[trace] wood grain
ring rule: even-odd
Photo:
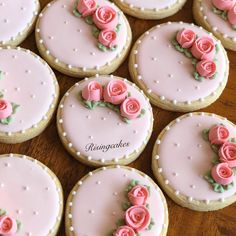
[[[59,178],[63,186],[65,201],[70,191],[77,181],[92,169],[81,164],[68,154],[61,144],[57,133],[55,116],[48,128],[39,136],[30,141],[21,144],[13,145],[0,144],[0,154],[9,153],[15,153],[24,154],[35,158],[48,166]],[[224,235],[231,236],[236,235],[236,203],[222,210],[206,213],[196,212],[180,207],[167,197],[170,219],[170,223],[168,231],[168,236],[179,236],[183,235],[192,236],[219,236]],[[227,86],[219,100],[209,107],[202,110],[208,112],[213,112],[226,117],[236,124],[236,118],[235,114],[236,108],[236,52],[228,51],[230,63],[230,74]],[[181,115],[180,113],[169,112],[155,107],[153,110],[155,119],[154,126],[154,131],[148,144],[141,156],[133,163],[130,166],[134,167],[153,177],[151,170],[151,156],[152,150],[156,137],[165,126],[171,121]],[[178,21],[193,22],[192,11],[192,0],[189,0],[181,11],[175,15],[166,19],[157,21],[138,20],[132,17],[127,17],[130,23],[133,31],[133,40],[135,41],[140,35],[153,26],[157,24],[169,21]],[[55,71],[57,77],[60,85],[61,96],[77,81],[73,78],[67,77]],[[32,33],[20,46],[27,48],[38,53],[35,42],[34,34]],[[128,72],[127,59],[123,65],[113,74],[131,79]],[[40,0],[42,8],[50,1],[48,0]],[[64,230],[64,221],[59,234],[59,236],[65,235]]]

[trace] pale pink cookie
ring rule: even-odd
[[[164,190],[175,202],[182,206],[198,211],[211,211],[223,208],[235,202],[236,200],[236,133],[236,126],[225,118],[214,114],[201,112],[203,113],[190,113],[182,116],[171,122],[160,134],[157,139],[153,150],[152,165],[153,173]]]
[[[63,192],[60,182],[52,171],[40,162],[29,157],[17,154],[5,154],[0,156],[0,194],[1,198],[0,205],[0,234],[4,236],[12,235],[19,236],[31,235],[38,236],[56,236],[60,224],[63,211]]]
[[[28,50],[20,48],[8,47],[0,47],[0,142],[9,143],[19,143],[25,141],[34,137],[41,133],[47,126],[55,110],[59,94],[59,87],[55,76],[53,72],[46,63],[39,56]]]
[[[36,26],[36,40],[39,51],[52,67],[65,74],[75,77],[82,77],[95,75],[96,73],[103,74],[109,74],[116,70],[124,60],[127,55],[130,48],[132,37],[130,26],[124,14],[112,3],[106,0],[54,0],[45,7],[40,16]]]
[[[6,0],[1,0],[0,5],[0,27],[1,31],[0,36],[0,45],[13,45],[15,46],[19,44],[30,34],[33,29],[34,25],[40,9],[40,5],[39,0],[16,0],[12,1]]]
[[[95,235],[103,235],[120,236],[124,235],[135,236],[139,234],[143,236],[166,236],[168,225],[168,211],[166,201],[164,196],[159,188],[151,178],[145,174],[135,169],[129,167],[115,166],[101,168],[89,173],[78,182],[71,192],[67,201],[65,218],[66,226],[66,236]],[[143,196],[142,204],[137,204]],[[131,193],[133,201],[129,201]]]
[[[95,166],[99,166],[115,164],[129,164],[138,157],[145,147],[151,135],[153,124],[153,118],[152,109],[148,99],[139,88],[127,80],[119,77],[111,76],[97,76],[86,79],[76,84],[70,89],[66,93],[62,99],[59,106],[57,116],[57,124],[59,135],[63,144],[69,153],[77,159],[85,164]]]
[[[129,69],[132,79],[146,94],[150,99],[151,103],[164,109],[183,112],[188,111],[193,111],[207,106],[214,102],[221,94],[226,85],[228,79],[229,63],[226,52],[220,42],[208,32],[195,25],[181,22],[168,22],[154,27],[143,34],[136,42],[130,54]]]

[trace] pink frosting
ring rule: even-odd
[[[121,116],[122,116],[129,119],[134,119],[138,117],[140,115],[141,111],[141,106],[139,102],[136,98],[131,97],[127,97],[123,102],[120,107]]]
[[[235,6],[231,8],[228,12],[228,16],[227,14],[228,20],[230,23],[230,24],[234,25],[235,23],[236,25],[236,4]]]
[[[230,10],[233,6],[235,4],[235,0],[212,0],[212,4],[217,8],[221,10]]]
[[[121,226],[112,234],[115,236],[136,236],[135,232],[134,231],[131,227],[127,226]]]
[[[104,92],[103,97],[104,95],[104,100],[113,104],[117,105],[123,102],[126,98],[128,94],[127,89],[127,87],[124,81],[120,80],[111,80],[107,85],[104,90]]]
[[[131,227],[137,232],[141,231],[146,229],[150,223],[151,218],[148,210],[145,206],[141,205],[143,206],[133,206],[128,209],[125,213],[125,220],[127,225]]]
[[[236,144],[234,143],[229,142],[225,142],[221,147],[219,150],[220,161],[223,162],[227,163],[229,166],[230,167],[236,167]]]
[[[9,236],[15,234],[17,231],[17,224],[16,220],[10,217],[10,216],[5,215],[0,217],[0,235],[7,236]]]
[[[211,171],[211,174],[214,180],[218,183],[222,185],[227,185],[233,182],[234,178],[234,175],[232,170],[227,163],[221,163],[214,166]]]
[[[97,5],[97,4],[95,0],[79,0],[77,8],[78,12],[84,17],[91,15],[95,12]]]
[[[13,112],[11,103],[6,100],[0,99],[0,119],[3,119],[9,117],[12,113]]]
[[[197,72],[202,76],[208,79],[209,78],[211,78],[216,72],[216,63],[215,65],[214,61],[208,60],[202,60],[197,63],[196,68]]]
[[[140,185],[136,185],[138,186],[133,187],[129,193],[128,194],[129,201],[130,201],[132,205],[145,205],[148,197],[149,195],[148,189],[144,186]]]
[[[184,29],[180,31],[178,31],[176,38],[179,44],[184,48],[190,48],[193,44],[195,40],[196,36],[196,35],[192,30],[188,29]]]
[[[225,126],[221,125],[216,125],[212,127],[209,132],[209,140],[211,143],[212,144],[220,145],[227,141],[229,137],[229,131]]]
[[[82,96],[85,100],[92,101],[100,101],[102,98],[102,88],[101,84],[96,81],[92,81],[90,82],[83,88],[82,92]]]
[[[100,29],[115,29],[118,23],[118,15],[116,11],[116,10],[109,6],[100,6],[102,7],[98,7],[93,16],[93,20],[96,26]]]
[[[215,45],[213,39],[207,36],[203,36],[203,37],[197,39],[194,43],[191,49],[191,51],[194,57],[200,60],[213,60],[215,53]]]
[[[104,30],[102,30],[99,35],[98,39],[101,44],[105,46],[110,48],[114,47],[117,43],[117,34],[114,30],[106,29]]]

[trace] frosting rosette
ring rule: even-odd
[[[92,81],[90,82],[83,88],[82,92],[82,96],[85,100],[92,101],[100,101],[102,98],[102,89],[103,91],[101,84],[96,81]]]
[[[228,164],[230,168],[231,167],[236,167],[236,144],[231,142],[226,142],[220,147],[219,152],[220,161]]]
[[[136,98],[131,97],[127,97],[123,102],[120,107],[121,116],[127,118],[131,120],[131,119],[135,119],[140,115],[141,111],[141,106],[139,102]]]
[[[143,206],[133,206],[126,210],[125,214],[125,218],[126,224],[132,228],[137,232],[141,231],[146,229],[150,223],[151,219],[150,214],[148,210],[145,206],[141,205]]]
[[[228,130],[225,126],[221,125],[217,125],[213,126],[209,131],[209,133],[208,137],[211,144],[221,145],[222,144],[228,140],[229,136],[229,132]]]
[[[7,236],[9,236],[15,234],[17,231],[17,224],[16,220],[10,217],[10,216],[5,215],[0,217],[0,235]]]
[[[227,16],[229,23],[233,25],[236,24],[236,5],[232,7],[228,12]]]
[[[135,232],[134,231],[131,227],[127,226],[120,226],[113,234],[113,236],[136,236]]]
[[[215,75],[216,71],[216,63],[215,65],[214,61],[208,60],[203,60],[199,61],[196,65],[196,69],[200,76],[207,78],[207,79],[210,78]]]
[[[215,45],[213,39],[209,38],[211,37],[204,36],[203,37],[196,39],[191,49],[191,52],[194,57],[200,60],[213,60],[215,53]]]
[[[235,0],[212,0],[212,4],[217,8],[221,10],[226,11],[231,9],[235,3]]]
[[[118,15],[116,11],[116,10],[109,6],[102,6],[97,8],[93,16],[93,20],[95,25],[100,29],[102,30],[105,29],[115,29],[118,23]]]
[[[117,43],[117,34],[114,30],[106,29],[104,30],[103,30],[99,33],[98,40],[101,44],[105,46],[110,48],[114,47]]]
[[[147,188],[145,186],[139,185],[137,185],[131,189],[128,194],[129,201],[130,201],[132,205],[145,205],[148,197],[149,197],[149,193]]]
[[[4,119],[8,117],[12,114],[13,110],[11,103],[6,100],[0,99],[0,119]]]
[[[188,29],[184,29],[180,31],[179,31],[176,36],[176,39],[183,49],[184,48],[188,48],[192,47],[193,44],[196,38],[196,35],[192,30]]]
[[[80,14],[84,17],[91,15],[95,12],[97,5],[96,0],[79,0],[78,2],[77,9]]]
[[[234,175],[232,170],[227,163],[221,163],[216,165],[212,168],[211,173],[212,177],[215,181],[216,182],[222,185],[227,185],[233,182],[234,178]]]
[[[127,89],[127,87],[124,81],[120,80],[111,80],[107,85],[104,90],[103,96],[105,101],[109,102],[113,104],[117,105],[123,102],[126,98],[128,94]]]

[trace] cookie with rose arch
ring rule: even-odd
[[[225,87],[228,79],[229,67],[229,62],[227,54],[220,41],[216,39],[213,35],[202,28],[192,24],[180,22],[168,22],[163,24],[157,25],[147,31],[137,40],[132,49],[129,61],[129,68],[130,74],[133,80],[145,93],[149,98],[152,104],[167,110],[184,112],[197,110],[208,106],[219,98]]]
[[[168,225],[168,212],[166,200],[160,189],[150,177],[136,169],[128,167],[116,165],[116,166],[103,167],[90,172],[81,179],[78,182],[71,191],[67,200],[65,217],[66,231],[66,236],[93,235],[104,235],[119,236],[124,235],[135,236],[139,235],[148,236],[166,236]],[[132,220],[136,217],[136,221]]]
[[[130,26],[124,14],[119,8],[109,1],[105,0],[54,0],[48,4],[40,14],[36,26],[36,30],[35,34],[37,46],[40,53],[53,68],[67,75],[75,77],[81,77],[92,76],[96,74],[109,74],[115,71],[125,59],[128,54],[131,45],[132,35]],[[68,35],[65,40],[65,35]]]
[[[166,126],[157,138],[153,151],[152,160],[152,170],[161,187],[173,201],[182,206],[197,211],[214,211],[225,207],[235,202],[236,200],[236,126],[226,118],[211,113],[198,112],[186,114],[176,119]]]
[[[141,153],[145,147],[150,137],[153,127],[153,115],[151,106],[149,100],[137,86],[126,79],[114,76],[101,76],[97,76],[85,79],[77,83],[66,92],[59,105],[57,116],[57,127],[60,138],[64,146],[71,155],[84,164],[92,166],[103,166],[115,164],[120,164],[125,165],[130,163],[136,159]]]
[[[210,31],[219,39],[220,39],[225,48],[236,51],[236,0],[194,0],[193,9],[193,13],[195,21],[200,25],[209,31]]]

